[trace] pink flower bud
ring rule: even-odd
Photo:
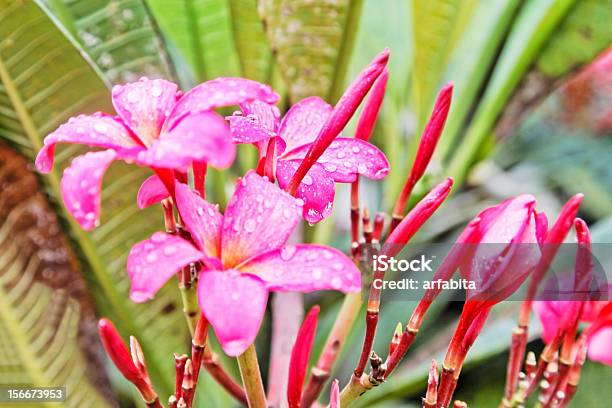
[[[131,382],[139,381],[141,376],[140,372],[134,363],[130,352],[123,341],[120,335],[111,321],[103,318],[99,320],[98,327],[101,340],[106,352],[122,375]]]
[[[355,137],[356,138],[364,140],[369,140],[375,125],[383,100],[388,80],[388,71],[386,67],[374,84],[372,91],[365,104],[359,119],[356,130]]]

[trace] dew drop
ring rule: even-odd
[[[151,93],[154,97],[158,97],[161,96],[162,92],[162,89],[160,87],[156,86],[155,86],[151,89]]]
[[[309,186],[313,184],[313,180],[311,176],[309,175],[305,175],[302,181],[304,184]]]
[[[338,277],[334,277],[331,282],[331,286],[335,289],[337,289],[341,288],[342,284],[342,282],[340,278]]]
[[[256,224],[255,220],[251,219],[247,219],[244,224],[244,228],[246,232],[250,233],[254,232],[256,228]]]
[[[152,253],[147,254],[146,259],[147,262],[149,263],[153,263],[157,261],[158,259],[158,257],[156,253],[150,252]]]
[[[354,146],[353,145],[352,150],[354,153],[358,153],[360,152],[360,148],[358,146]]]
[[[281,250],[280,256],[282,260],[287,261],[291,260],[294,255],[295,254],[297,249],[294,245],[288,245],[284,247]]]
[[[341,151],[337,153],[337,158],[341,159],[345,157],[346,157],[346,156],[345,152]]]
[[[164,255],[169,256],[175,254],[177,249],[176,248],[175,246],[171,245],[164,247],[163,251]]]
[[[312,273],[312,275],[313,279],[318,280],[322,279],[323,273],[322,269],[317,267],[318,268],[313,268]]]
[[[159,231],[153,234],[151,238],[152,241],[158,243],[165,241],[166,237],[166,236],[163,232],[159,232]]]

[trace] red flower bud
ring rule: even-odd
[[[389,58],[389,50],[386,49],[374,58],[374,59],[359,75],[355,81],[350,85],[335,106],[330,116],[321,129],[316,139],[312,144],[301,163],[289,182],[286,189],[290,194],[294,195],[303,178],[318,159],[345,127],[376,80],[380,75],[386,66]]]
[[[388,80],[388,71],[386,67],[374,84],[372,91],[365,104],[359,119],[356,129],[355,138],[365,140],[369,140],[375,125],[383,100]]]
[[[117,330],[111,321],[103,318],[99,320],[98,326],[99,330],[99,334],[106,352],[122,375],[131,382],[139,381],[141,377],[141,373],[134,363],[130,352],[126,346]]]
[[[454,83],[450,82],[441,89],[434,106],[432,114],[423,132],[412,168],[394,208],[393,213],[394,217],[401,217],[403,213],[410,195],[415,185],[423,175],[430,161],[444,127],[450,108]]]
[[[453,183],[453,178],[449,177],[430,191],[409,213],[399,224],[387,239],[381,253],[389,256],[393,256],[400,252],[402,248],[432,215],[439,207],[449,194]]]
[[[314,306],[309,312],[305,318],[298,332],[292,351],[290,360],[287,391],[287,397],[289,408],[298,408],[300,405],[303,384],[314,339],[318,320],[319,306]]]

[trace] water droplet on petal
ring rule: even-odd
[[[162,242],[166,239],[166,235],[162,232],[160,232],[158,231],[153,234],[151,238],[152,241],[158,243]]]
[[[332,164],[329,163],[324,165],[324,169],[329,172],[334,172],[338,169],[337,168],[334,164]]]
[[[360,152],[360,148],[358,146],[354,146],[353,145],[352,150],[354,153],[358,153]]]
[[[344,158],[346,156],[345,152],[341,151],[337,153],[337,158],[340,159]]]
[[[334,277],[331,282],[331,286],[335,289],[340,289],[342,286],[342,282],[340,278],[338,277]]]
[[[175,246],[171,245],[164,247],[163,251],[164,255],[170,256],[171,255],[175,254],[177,249],[176,248]]]
[[[322,278],[323,274],[323,272],[321,268],[315,267],[317,268],[313,268],[312,273],[312,275],[313,279],[318,280],[319,280]]]
[[[297,248],[293,245],[288,245],[284,247],[281,250],[280,256],[282,260],[287,261],[291,260],[291,259],[294,255],[296,252]]]
[[[157,261],[158,259],[158,257],[156,253],[150,252],[152,253],[147,254],[146,259],[147,262],[149,263],[153,263]]]
[[[162,89],[160,87],[156,86],[151,89],[151,93],[154,97],[158,97],[161,96],[162,92]]]
[[[309,186],[312,185],[313,181],[312,177],[309,175],[305,175],[302,181],[304,184]]]
[[[256,224],[255,220],[251,219],[247,219],[244,224],[244,228],[246,232],[250,233],[254,232],[256,228]]]

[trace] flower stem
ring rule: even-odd
[[[267,404],[256,351],[254,345],[250,345],[244,353],[237,357],[240,373],[245,390],[248,402],[248,406],[251,408],[266,408]]]
[[[179,288],[183,305],[183,311],[192,337],[194,334],[196,325],[197,325],[199,313],[199,308],[197,298],[196,288],[191,280],[191,276],[190,266],[186,266],[179,274]]]

